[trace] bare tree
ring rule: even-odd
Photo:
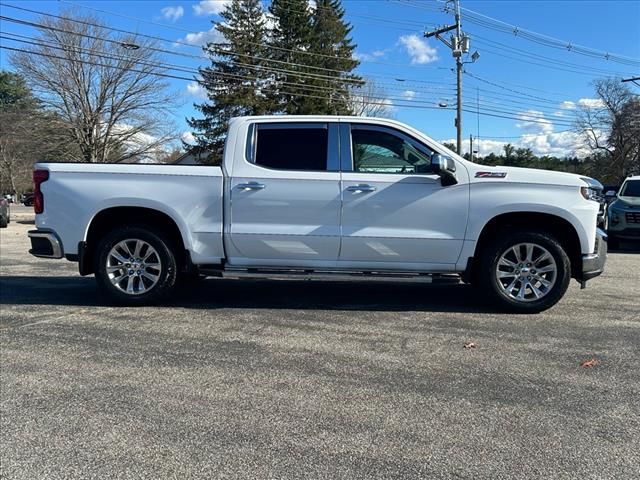
[[[80,151],[79,158],[71,159],[88,162],[120,162],[157,154],[162,146],[176,138],[167,122],[168,112],[173,103],[166,84],[160,77],[164,71],[153,42],[131,36],[115,35],[95,17],[63,15],[63,18],[41,18],[38,37],[35,46],[10,55],[10,60],[18,72],[23,75],[45,106],[57,114],[75,139]]]
[[[349,92],[350,96],[350,107],[354,115],[358,116],[375,117],[384,117],[389,118],[393,117],[393,102],[387,98],[385,90],[377,84],[371,79],[366,79],[363,85],[350,88]]]
[[[78,149],[68,131],[59,119],[51,113],[32,108],[26,109],[11,107],[5,107],[0,110],[0,182],[2,191],[17,194],[30,190],[32,186],[32,172],[34,163],[41,161],[54,160],[78,155]]]
[[[599,176],[609,182],[621,182],[626,176],[640,171],[640,98],[632,93],[630,89],[616,79],[602,79],[594,83],[598,100],[593,102],[584,102],[577,115],[576,129],[583,137],[588,146],[596,156],[607,160],[604,166],[604,171],[599,172]]]
[[[30,190],[32,185],[31,174],[35,162],[61,157],[66,158],[72,152],[77,152],[77,148],[69,132],[55,114],[44,110],[34,97],[21,76],[11,72],[0,71],[0,191],[16,194]]]

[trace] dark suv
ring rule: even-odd
[[[608,212],[608,226],[609,246],[612,248],[617,248],[620,238],[640,243],[640,175],[627,178],[621,186],[616,200],[609,205]]]

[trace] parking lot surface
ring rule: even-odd
[[[560,305],[540,315],[512,315],[496,312],[465,285],[207,280],[161,307],[125,308],[108,306],[98,294],[93,277],[81,278],[72,262],[35,259],[28,254],[27,230],[34,227],[28,210],[16,206],[10,227],[0,231],[1,371],[0,477],[9,479],[72,478],[215,478],[262,479],[453,478],[486,479],[539,478],[614,479],[640,478],[640,254],[630,251],[610,254],[606,272],[581,291],[574,281]],[[580,367],[582,361],[596,359],[594,367]]]

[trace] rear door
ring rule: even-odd
[[[342,242],[339,262],[341,266],[372,269],[451,270],[457,261],[463,245],[468,215],[469,190],[467,173],[463,166],[459,166],[457,174],[459,184],[443,187],[439,176],[432,171],[431,160],[434,151],[416,139],[394,128],[369,124],[345,123],[341,125],[341,148],[343,160],[342,187],[343,202],[342,219]]]
[[[275,122],[255,123],[248,128],[246,152],[236,152],[230,184],[230,212],[227,248],[228,262],[233,266],[296,266],[309,267],[334,266],[337,261],[340,244],[340,215],[341,207],[338,138],[338,123],[316,122]]]

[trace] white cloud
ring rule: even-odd
[[[410,35],[404,35],[399,38],[399,42],[405,47],[407,52],[411,59],[411,64],[426,64],[438,60],[437,51],[436,49],[429,46],[427,42],[419,37],[415,34]]]
[[[411,90],[405,90],[402,94],[402,96],[404,99],[411,100],[415,98],[416,94],[416,92]]]
[[[205,89],[198,83],[194,81],[187,84],[187,92],[191,95],[201,99],[207,99],[207,93]]]
[[[563,101],[560,106],[561,109],[566,110],[572,110],[576,109],[576,105],[575,102],[571,101]]]
[[[590,109],[595,108],[600,108],[604,107],[604,103],[601,99],[593,98],[582,98],[577,101],[579,106]]]
[[[390,49],[386,49],[382,50],[374,50],[372,53],[356,52],[353,53],[353,58],[359,61],[366,62],[370,62],[378,60],[386,57]]]
[[[192,132],[188,131],[186,131],[181,134],[181,139],[186,143],[190,145],[194,145],[196,144],[196,140]]]
[[[194,13],[199,16],[212,15],[217,15],[223,11],[227,5],[231,3],[231,0],[201,0],[199,3],[192,6]]]
[[[551,121],[545,118],[542,112],[534,110],[527,110],[518,114],[517,116],[521,123],[516,124],[516,126],[528,132],[537,133],[549,133],[553,131],[553,125]]]
[[[184,10],[182,6],[173,7],[169,6],[161,9],[162,16],[166,19],[175,22],[184,15]]]
[[[474,150],[478,152],[477,155],[484,157],[492,153],[496,155],[504,155],[504,145],[510,144],[517,148],[529,148],[535,155],[540,156],[548,155],[549,156],[563,157],[576,155],[583,156],[588,153],[582,140],[576,133],[568,131],[569,132],[556,132],[533,134],[524,134],[520,138],[509,140],[474,139]],[[463,153],[468,153],[469,149],[469,141],[463,142]],[[455,144],[456,139],[445,139],[441,143],[445,142]]]
[[[370,54],[366,53],[353,52],[352,57],[354,59],[361,62],[366,62],[371,61],[375,58]]]
[[[211,42],[216,43],[222,42],[223,38],[221,34],[213,26],[210,30],[206,31],[196,32],[187,34],[183,39],[180,39],[181,42],[186,43],[192,45],[201,46]],[[179,44],[174,44],[175,47],[179,46]]]

